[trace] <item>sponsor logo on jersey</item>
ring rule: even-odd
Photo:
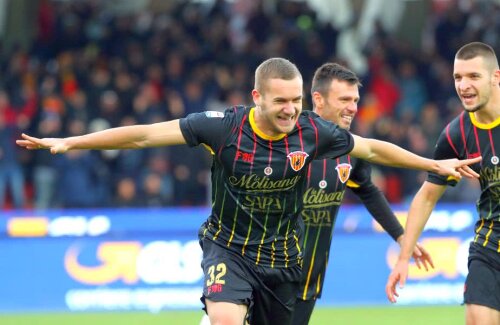
[[[249,153],[243,152],[238,150],[236,153],[236,157],[235,158],[236,160],[240,159],[244,161],[244,162],[248,162],[251,163],[254,159],[254,155],[253,153]]]
[[[323,189],[327,187],[327,181],[325,180],[321,180],[318,185],[319,185],[319,188]]]
[[[239,187],[245,189],[246,191],[253,192],[258,191],[263,192],[267,192],[284,191],[289,190],[295,186],[300,181],[301,177],[300,175],[296,175],[291,178],[288,178],[273,180],[266,176],[262,177],[255,174],[248,175],[243,175],[239,178],[235,176],[229,176],[229,183],[233,186]]]
[[[289,158],[291,167],[294,171],[298,171],[302,169],[305,164],[306,159],[309,155],[305,152],[301,151],[295,151],[290,153],[287,157]]]
[[[209,118],[222,118],[224,117],[224,113],[223,112],[215,111],[205,111],[205,115]]]
[[[338,165],[337,165],[335,169],[337,170],[339,180],[343,183],[347,183],[346,182],[349,178],[352,167],[349,163],[342,163]]]
[[[474,153],[471,153],[467,154],[467,158],[470,159],[475,158],[480,156],[482,155],[478,152]]]

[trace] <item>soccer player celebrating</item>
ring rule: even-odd
[[[335,220],[344,196],[345,188],[349,187],[361,200],[373,216],[390,236],[399,243],[403,237],[403,228],[392,211],[386,199],[381,192],[371,181],[371,169],[370,164],[363,160],[346,155],[333,159],[315,160],[308,166],[306,182],[306,189],[303,199],[303,208],[301,215],[305,224],[305,231],[303,243],[303,273],[299,293],[294,311],[292,325],[307,325],[309,321],[317,299],[321,297],[328,261]],[[349,130],[352,122],[357,112],[357,105],[360,98],[359,91],[360,81],[355,74],[344,66],[334,63],[326,63],[317,69],[313,77],[311,90],[314,112],[323,118],[333,122],[343,129]],[[432,266],[432,260],[425,250],[417,244],[414,257],[418,265]]]
[[[307,168],[312,159],[333,158],[349,154],[376,163],[436,172],[441,175],[478,177],[467,164],[477,163],[481,158],[440,160],[426,159],[387,142],[355,136],[311,112],[302,112],[303,88],[302,76],[294,64],[283,58],[271,58],[260,64],[255,73],[255,88],[252,92],[254,107],[234,106],[223,113],[215,112],[193,113],[184,118],[160,123],[113,128],[76,137],[40,139],[26,135],[16,143],[28,149],[49,149],[53,153],[63,153],[72,149],[129,149],[186,144],[193,146],[204,144],[213,153],[212,176],[212,211],[199,233],[203,254],[202,266],[205,278],[202,299],[212,324],[242,324],[247,320],[252,324],[290,324],[301,275],[301,259],[299,214],[301,210]]]
[[[500,72],[497,58],[493,50],[489,45],[477,41],[465,45],[457,51],[454,62],[453,76],[457,93],[464,107],[464,111],[445,127],[437,143],[434,155],[436,159],[473,157],[482,156],[482,161],[471,166],[480,175],[479,180],[482,192],[477,203],[479,218],[475,227],[475,236],[470,245],[468,261],[469,272],[466,279],[464,294],[464,302],[466,306],[466,325],[481,324],[500,325],[500,170],[499,165],[500,143]],[[454,186],[458,180],[430,173],[427,180],[422,186],[411,203],[407,221],[406,232],[399,257],[386,285],[386,293],[390,302],[396,302],[397,293],[396,285],[404,286],[407,277],[409,256],[416,241],[436,204],[448,185]]]

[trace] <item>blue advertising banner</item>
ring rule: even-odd
[[[319,305],[372,305],[389,304],[384,292],[387,278],[399,255],[399,247],[368,214],[363,206],[343,206],[340,212],[333,238],[330,256],[329,268],[326,275],[323,296],[318,302]],[[474,204],[440,204],[433,212],[419,241],[432,256],[436,268],[427,271],[418,268],[413,262],[410,266],[408,279],[404,289],[399,289],[398,304],[414,305],[435,304],[462,304],[464,283],[467,272],[467,260],[469,244],[473,239],[473,227],[477,217]],[[405,225],[408,207],[400,206],[393,206],[393,210],[401,223]]]
[[[0,219],[0,289],[0,312],[57,311],[147,310],[154,312],[166,309],[201,308],[200,297],[202,290],[201,251],[197,238],[198,229],[210,211],[205,208],[176,208],[172,209],[123,209],[27,211],[5,211]],[[318,304],[347,306],[388,304],[384,291],[386,279],[397,257],[398,247],[372,219],[363,206],[342,206],[336,226],[324,293]],[[439,205],[431,217],[421,241],[433,257],[436,268],[427,272],[418,269],[412,264],[407,285],[401,292],[399,304],[434,304],[461,303],[463,284],[467,272],[466,259],[476,213],[472,205]],[[395,210],[404,225],[406,215],[406,208],[395,206]]]

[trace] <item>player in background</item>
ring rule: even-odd
[[[500,73],[498,61],[494,51],[488,44],[473,42],[463,46],[457,51],[454,62],[453,76],[457,93],[465,110],[446,126],[437,142],[434,155],[435,159],[458,158],[482,156],[482,161],[471,166],[480,176],[481,195],[477,201],[478,220],[475,226],[475,236],[469,247],[468,270],[464,291],[464,302],[466,306],[466,324],[471,325],[479,324],[500,325],[500,170],[499,166],[500,144]],[[411,250],[421,233],[432,211],[448,185],[453,186],[457,183],[456,179],[430,173],[427,180],[418,191],[411,204],[407,221],[406,232],[399,257],[386,285],[386,293],[390,302],[395,302],[398,295],[396,288],[397,283],[402,288],[406,281]]]
[[[186,144],[193,146],[204,144],[213,155],[212,168],[212,212],[198,233],[203,252],[202,267],[205,275],[202,299],[212,324],[242,324],[247,320],[252,324],[290,324],[301,275],[302,254],[299,240],[301,229],[299,220],[305,184],[307,167],[313,159],[334,158],[348,154],[380,164],[424,170],[457,177],[478,177],[467,165],[476,162],[481,158],[461,160],[455,159],[438,161],[421,157],[390,143],[356,136],[308,111],[302,112],[303,90],[302,76],[294,64],[284,58],[271,58],[260,64],[255,73],[255,88],[252,92],[254,107],[235,106],[223,112],[203,112],[190,114],[184,118],[154,124],[120,127],[68,138],[37,138],[23,134],[17,144],[28,149],[48,149],[54,154],[76,149],[131,149]]]
[[[365,161],[347,155],[333,159],[315,160],[308,166],[306,191],[303,197],[303,208],[301,215],[305,225],[305,229],[303,249],[303,271],[300,289],[294,311],[293,325],[304,325],[308,324],[317,299],[321,297],[328,261],[333,231],[337,215],[345,193],[346,188],[350,188],[363,203],[374,218],[393,239],[400,243],[403,237],[403,228],[392,211],[389,204],[383,194],[371,181],[371,165]],[[348,131],[357,112],[357,106],[360,98],[359,93],[360,81],[354,72],[337,63],[326,63],[317,69],[313,77],[311,90],[314,112],[323,118],[333,122]],[[423,264],[427,270],[428,265],[432,266],[432,260],[425,250],[418,243],[413,256],[419,265]]]

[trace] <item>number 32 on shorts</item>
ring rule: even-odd
[[[223,278],[226,273],[226,267],[225,263],[221,263],[216,265],[211,265],[208,269],[208,274],[209,278],[206,282],[206,286],[210,286],[214,284],[225,284],[225,280]]]

